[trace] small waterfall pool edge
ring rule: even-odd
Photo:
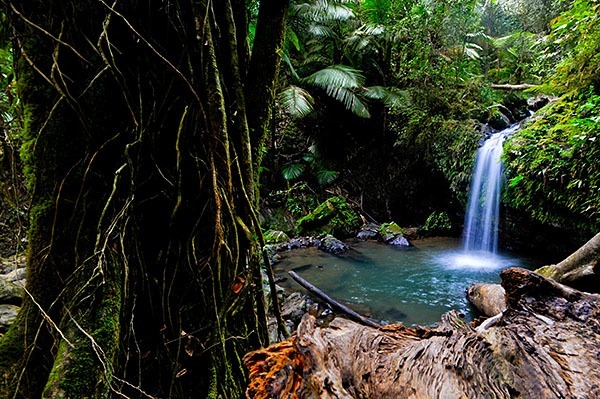
[[[298,249],[283,253],[282,258],[275,266],[275,273],[279,277],[281,286],[292,291],[304,290],[287,275],[288,270],[294,270],[304,278],[337,300],[346,304],[365,316],[387,323],[401,322],[407,325],[432,325],[439,322],[441,315],[453,309],[465,314],[468,320],[473,319],[473,312],[465,296],[465,291],[472,283],[485,282],[496,283],[500,281],[499,273],[503,268],[515,266],[533,268],[540,265],[531,259],[501,254],[465,254],[461,247],[460,238],[437,237],[413,241],[413,247],[395,247],[371,241],[350,241],[351,250],[341,256],[332,255],[314,248]]]

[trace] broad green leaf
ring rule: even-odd
[[[283,177],[287,180],[293,180],[298,178],[303,172],[305,168],[304,164],[294,163],[283,167],[281,172]]]
[[[305,89],[291,84],[280,92],[278,98],[283,108],[291,115],[295,117],[303,117],[309,114],[313,109],[314,99]]]
[[[317,171],[316,175],[318,182],[322,185],[326,185],[331,183],[338,177],[339,173],[335,171],[327,170],[322,169],[322,170]]]

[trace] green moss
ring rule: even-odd
[[[382,236],[391,235],[402,235],[404,234],[404,230],[395,222],[392,222],[388,223],[383,223],[380,228],[380,229]]]
[[[297,222],[296,227],[298,235],[310,235],[331,234],[337,237],[347,237],[353,235],[360,226],[361,222],[357,214],[347,203],[343,197],[339,196],[330,198],[322,203],[313,211],[309,214],[301,218]]]
[[[504,196],[505,202],[511,207],[530,215],[532,219],[545,224],[570,230],[592,234],[600,230],[600,164],[595,160],[600,159],[600,97],[591,90],[575,98],[565,96],[555,103],[549,106],[530,124],[510,138],[505,147],[505,161],[508,183]]]
[[[554,272],[554,270],[552,266],[543,266],[543,267],[536,269],[535,272],[539,274],[549,278],[553,278]]]
[[[289,237],[285,232],[276,230],[267,230],[267,231],[263,233],[265,242],[267,244],[275,244],[287,241],[289,240]]]
[[[119,262],[117,256],[113,255],[103,268],[104,274],[102,282],[99,278],[90,283],[90,287],[95,286],[95,296],[97,302],[90,304],[86,301],[81,302],[82,306],[67,304],[71,309],[71,316],[77,320],[77,324],[69,322],[65,329],[66,334],[72,346],[65,341],[61,341],[56,358],[45,389],[46,394],[71,398],[83,398],[87,397],[102,398],[108,398],[110,391],[109,385],[112,377],[113,363],[117,358],[121,328],[120,322],[121,298]],[[89,298],[87,289],[82,295]]]
[[[0,339],[0,391],[3,391],[2,383],[4,382],[4,377],[17,362],[21,357],[24,351],[23,344],[23,337],[22,324],[19,320],[20,314],[7,332]]]

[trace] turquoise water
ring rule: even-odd
[[[442,314],[454,309],[465,314],[469,320],[474,314],[463,293],[471,284],[479,282],[500,282],[499,273],[501,269],[512,266],[531,268],[538,265],[523,258],[485,253],[480,257],[465,254],[458,239],[450,238],[433,238],[414,241],[413,247],[397,248],[374,242],[350,242],[352,250],[343,256],[337,256],[325,253],[315,248],[300,249],[284,253],[281,261],[275,265],[275,272],[280,277],[287,278],[281,285],[292,290],[302,291],[301,287],[287,275],[287,271],[294,270],[302,277],[335,299],[353,308],[361,314],[386,323],[402,322],[406,325],[431,325],[439,321]]]

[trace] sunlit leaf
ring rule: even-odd
[[[309,114],[313,109],[314,99],[306,90],[298,86],[290,85],[280,92],[278,98],[283,108],[291,115],[295,117],[303,117]]]

